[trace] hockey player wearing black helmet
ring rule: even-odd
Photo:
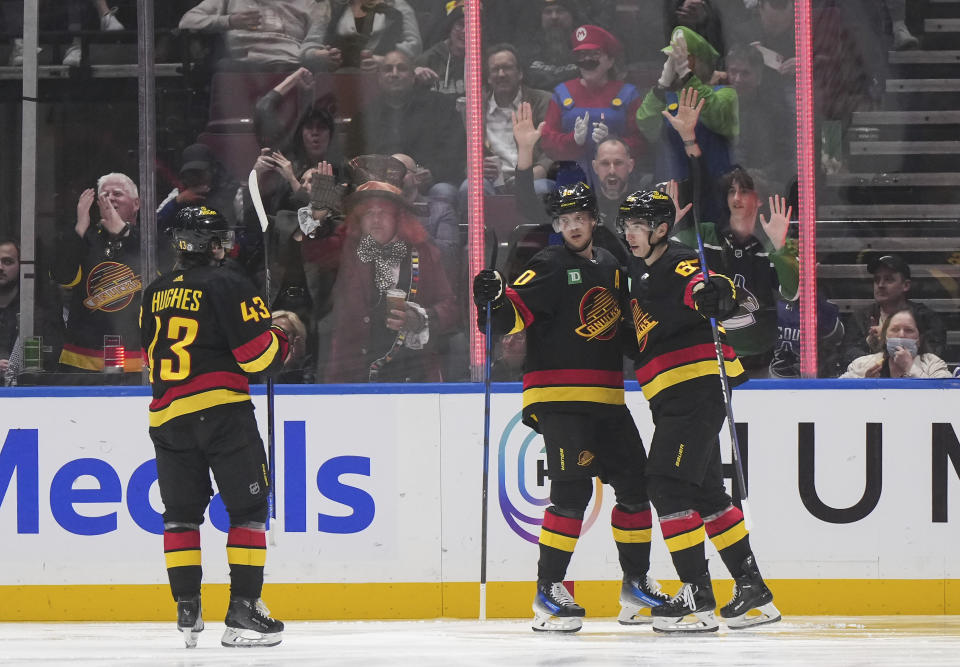
[[[650,259],[655,250],[659,246],[657,257],[666,249],[665,243],[673,226],[676,212],[673,202],[669,196],[659,191],[637,191],[627,196],[620,205],[617,220],[617,229],[626,236],[628,246],[632,254],[646,260]]]
[[[593,244],[593,234],[597,224],[596,200],[588,185],[578,183],[558,190],[548,203],[555,230],[563,235],[564,245],[550,245],[534,255],[511,285],[505,284],[497,271],[483,270],[474,279],[474,300],[477,305],[479,330],[485,331],[487,303],[491,306],[491,332],[500,335],[525,331],[527,337],[524,363],[523,422],[544,436],[551,503],[544,513],[540,535],[533,627],[535,631],[577,632],[582,626],[585,609],[576,603],[563,584],[593,490],[594,476],[613,486],[617,502],[611,516],[611,526],[624,576],[620,591],[620,623],[631,625],[651,622],[648,611],[667,600],[649,571],[652,518],[644,480],[645,453],[639,432],[625,403],[623,379],[623,339],[626,290],[626,273],[611,253]]]
[[[592,258],[593,235],[598,221],[598,210],[596,197],[590,186],[582,182],[578,182],[573,185],[559,189],[548,198],[548,210],[553,219],[553,229],[562,235],[565,245],[574,252],[588,259]]]
[[[673,599],[651,610],[654,631],[676,633],[716,631],[719,627],[704,543],[709,536],[736,583],[734,598],[719,611],[731,629],[780,620],[772,594],[760,574],[742,514],[724,488],[718,436],[727,414],[710,318],[724,318],[736,307],[734,283],[725,276],[712,273],[705,280],[696,251],[668,237],[675,220],[682,217],[668,194],[643,190],[625,198],[618,221],[636,260],[630,265],[630,307],[637,347],[633,352],[635,374],[651,409],[654,426],[646,472],[648,493],[659,518],[660,528],[683,587]],[[747,380],[741,362],[724,337],[722,341],[723,364],[731,387]]]
[[[180,256],[180,265],[184,260],[204,263],[204,258],[210,261],[218,261],[223,259],[226,251],[233,248],[235,240],[235,232],[225,217],[215,210],[203,206],[183,208],[178,214],[171,230],[173,246]]]
[[[289,333],[272,321],[271,312],[254,286],[241,272],[221,268],[224,251],[233,245],[233,232],[225,218],[210,207],[190,207],[180,211],[172,228],[172,241],[178,255],[175,267],[149,285],[143,293],[140,312],[141,345],[145,351],[153,397],[149,409],[149,433],[155,448],[160,493],[164,508],[164,549],[171,592],[178,605],[178,625],[188,648],[194,647],[204,626],[200,598],[202,576],[199,528],[211,496],[210,474],[212,470],[230,519],[226,556],[230,568],[231,596],[221,643],[225,646],[272,646],[280,643],[283,623],[272,618],[260,599],[266,553],[265,525],[268,511],[269,471],[249,392],[248,374],[278,371],[289,356]]]

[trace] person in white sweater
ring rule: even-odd
[[[862,356],[853,360],[841,378],[948,378],[952,377],[946,363],[939,357],[927,351],[924,339],[912,310],[906,308],[896,312],[886,319],[881,330],[881,352]]]
[[[230,58],[239,63],[258,66],[271,65],[299,65],[305,52],[317,48],[320,44],[309,42],[308,34],[324,35],[330,19],[330,6],[328,0],[202,0],[199,4],[185,13],[179,23],[179,29],[203,32],[224,32]]]

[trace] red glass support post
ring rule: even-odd
[[[811,0],[795,0],[797,136],[797,153],[799,208],[800,316],[800,341],[801,376],[807,378],[816,377],[818,372],[816,274],[816,170],[813,73],[813,54]]]
[[[466,104],[465,119],[466,127],[467,154],[469,255],[468,259],[469,275],[468,286],[472,285],[472,277],[483,269],[485,253],[484,241],[483,156],[484,134],[482,100],[483,59],[482,54],[482,32],[480,0],[465,0],[464,11],[466,34],[465,72]],[[469,295],[464,295],[470,305],[472,317],[469,322],[471,373],[473,381],[482,381],[485,361],[484,337],[477,329],[473,302]]]

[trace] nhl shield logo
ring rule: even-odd
[[[255,495],[259,494],[260,490],[259,482],[255,482],[249,485],[249,491],[251,495]]]

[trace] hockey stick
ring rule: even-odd
[[[487,302],[486,306],[484,384],[485,388],[484,409],[483,455],[482,478],[481,523],[481,554],[479,620],[486,621],[487,539],[488,517],[488,479],[490,436],[492,345],[492,330],[491,326],[492,314],[491,302]],[[493,246],[490,263],[491,268],[495,270],[497,261],[498,247],[498,242],[495,234],[491,231],[493,237]]]
[[[740,492],[741,507],[746,525],[750,527],[751,523],[747,496],[748,495],[738,441],[732,403],[732,394],[726,370],[717,318],[709,318],[722,387],[731,444],[731,449],[737,484]],[[705,287],[710,276],[700,229],[699,201],[701,187],[699,158],[689,155],[688,164],[692,181],[693,213],[693,225],[701,267],[701,274]]]
[[[275,397],[274,380],[269,375],[266,379],[267,399],[267,440],[269,481],[268,506],[268,519],[267,524],[269,541],[272,546],[276,545],[276,532],[274,528],[276,521],[275,483],[276,485],[275,464],[275,420],[274,411]],[[262,200],[256,170],[251,170],[248,179],[248,187],[253,205],[261,227],[264,249],[265,281],[266,304],[269,310],[271,283],[269,255],[269,238],[268,229],[269,223]]]

